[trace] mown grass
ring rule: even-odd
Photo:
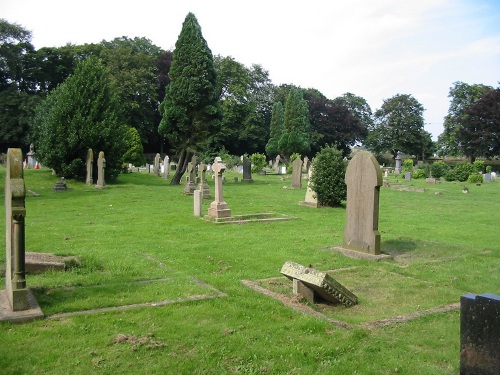
[[[25,170],[26,188],[41,195],[27,197],[26,240],[27,251],[79,256],[83,265],[68,271],[29,275],[27,279],[48,319],[22,324],[0,323],[0,367],[5,374],[114,374],[124,372],[142,374],[323,374],[457,374],[459,365],[459,312],[436,313],[398,324],[368,328],[361,324],[455,302],[465,293],[500,293],[498,222],[500,218],[500,183],[478,185],[465,183],[470,193],[461,193],[465,184],[453,183],[427,185],[421,180],[403,181],[391,176],[391,182],[426,188],[424,193],[381,188],[379,229],[382,235],[382,250],[395,256],[393,260],[375,263],[346,257],[329,249],[341,244],[345,217],[345,208],[310,208],[297,205],[305,197],[305,189],[289,190],[290,180],[277,175],[255,176],[253,184],[233,183],[234,173],[228,173],[223,195],[234,216],[269,212],[298,218],[289,221],[218,225],[193,216],[193,197],[183,195],[183,186],[170,186],[164,179],[137,173],[121,175],[116,183],[101,191],[75,181],[67,181],[70,190],[62,192],[51,191],[56,179],[48,170]],[[348,309],[338,306],[317,307],[325,315],[350,324],[352,329],[340,328],[324,320],[297,312],[280,302],[242,285],[241,280],[259,281],[280,276],[279,271],[286,259],[322,270],[344,269],[333,273],[342,284],[353,289],[360,299],[360,305]],[[188,300],[167,305],[52,318],[54,314],[105,307],[183,298]],[[219,292],[226,293],[226,297],[192,300],[192,296],[213,296]],[[129,341],[117,340],[118,335],[137,338]],[[4,268],[5,254],[1,252],[0,261]],[[204,200],[205,213],[211,200]],[[4,180],[4,169],[0,169],[0,180]],[[148,283],[138,283],[145,280],[164,280]],[[213,288],[197,282],[197,278]]]

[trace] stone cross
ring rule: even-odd
[[[184,193],[187,194],[193,194],[196,188],[196,164],[192,162],[189,162],[187,168],[187,178],[186,183],[184,187]]]
[[[89,148],[87,152],[86,163],[86,173],[87,171],[86,178],[86,184],[88,185],[92,185],[93,183],[93,152],[91,148]]]
[[[344,248],[370,254],[376,255],[380,255],[380,234],[378,230],[379,208],[379,194],[382,183],[382,175],[380,167],[374,156],[370,153],[366,151],[359,151],[352,159],[349,163],[346,171],[345,180],[347,187],[347,222],[344,230],[343,245]]]
[[[154,167],[153,172],[154,170],[154,175],[157,177],[159,177],[160,173],[160,155],[161,154],[157,153],[154,159]]]
[[[231,211],[228,206],[223,197],[223,184],[222,182],[223,178],[222,174],[225,170],[227,168],[220,157],[216,157],[213,164],[212,169],[214,173],[215,179],[215,201],[212,202],[208,211],[208,216],[216,218],[220,218],[231,217]]]
[[[169,157],[166,155],[164,159],[164,170],[163,177],[164,179],[168,179],[169,177],[170,168],[169,161]]]
[[[200,181],[198,185],[198,191],[199,189],[202,193],[202,198],[204,199],[208,199],[212,198],[210,191],[209,186],[206,180],[207,165],[204,163],[200,163],[198,167],[198,170],[200,174]]]
[[[106,187],[105,180],[105,169],[106,165],[104,153],[105,152],[101,151],[100,150],[97,163],[98,169],[97,167],[98,176],[97,181],[96,188],[104,188]]]
[[[292,175],[291,188],[296,189],[300,189],[302,186],[302,181],[301,183],[302,177],[302,161],[300,158],[296,158],[293,162],[292,165],[293,169],[292,170]]]
[[[243,175],[242,182],[249,183],[253,182],[253,180],[251,176],[251,162],[249,158],[245,156],[242,157],[243,169]]]

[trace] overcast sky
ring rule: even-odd
[[[0,0],[0,17],[11,23],[16,23],[33,32],[32,41],[36,48],[74,44],[95,43],[120,37],[145,37],[161,48],[173,50],[187,12],[194,12],[202,29],[202,33],[214,55],[230,56],[244,65],[258,64],[268,71],[272,82],[277,85],[285,83],[318,90],[331,100],[347,92],[366,98],[373,111],[380,108],[384,100],[398,94],[412,94],[424,107],[425,129],[431,133],[434,139],[443,131],[442,123],[449,106],[448,92],[454,82],[479,83],[498,87],[500,79],[500,0],[307,0],[274,1],[270,0],[179,0],[175,1],[131,0]]]

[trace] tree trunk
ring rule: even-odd
[[[190,152],[188,152],[184,149],[183,149],[180,154],[178,163],[176,171],[172,180],[171,181],[170,185],[179,185],[182,177],[185,172],[187,168],[188,163],[190,160],[192,156]]]

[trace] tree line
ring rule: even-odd
[[[424,128],[423,107],[411,94],[398,94],[384,101],[381,107],[373,113],[365,99],[350,92],[331,100],[315,89],[298,87],[291,84],[277,86],[272,83],[266,70],[258,64],[247,67],[230,57],[213,56],[194,14],[188,13],[173,51],[166,51],[154,45],[147,39],[122,37],[96,44],[72,45],[35,49],[31,43],[31,32],[18,25],[0,19],[0,147],[26,147],[32,142],[42,156],[55,148],[74,146],[69,160],[61,160],[62,152],[49,163],[55,163],[60,173],[80,170],[77,160],[84,147],[91,147],[90,142],[77,142],[85,134],[113,154],[117,153],[116,168],[125,153],[130,162],[143,162],[143,151],[168,153],[178,158],[180,167],[173,180],[179,180],[184,166],[193,154],[211,157],[222,150],[233,155],[266,153],[269,159],[280,153],[285,159],[296,153],[312,157],[325,145],[334,146],[347,156],[354,145],[361,145],[378,154],[389,153],[394,156],[399,151],[423,160],[437,150],[442,154],[467,155],[470,159],[499,155],[498,135],[499,89],[481,85],[468,85],[458,81],[450,90],[451,105],[445,121],[445,130],[436,145]]]

